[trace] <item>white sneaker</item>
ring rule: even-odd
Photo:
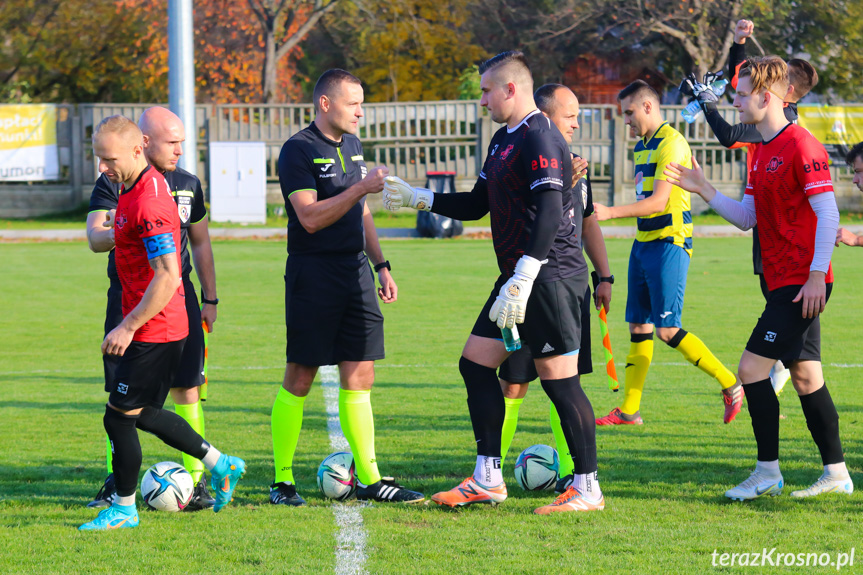
[[[830,493],[840,493],[849,495],[853,493],[853,483],[850,476],[839,477],[831,476],[825,472],[813,485],[806,489],[791,492],[791,497],[800,498],[812,497],[823,494]]]
[[[780,370],[771,370],[770,375],[770,381],[776,395],[779,396],[791,377],[790,369],[785,368]]]
[[[775,475],[769,475],[757,470],[752,472],[749,478],[737,486],[725,492],[725,496],[733,500],[741,501],[754,499],[766,495],[775,496],[780,495],[784,484],[781,474]]]

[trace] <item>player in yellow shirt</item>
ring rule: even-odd
[[[688,361],[718,381],[721,385],[725,404],[724,423],[730,423],[741,410],[743,396],[742,387],[733,373],[723,366],[700,339],[682,329],[682,312],[687,275],[692,251],[692,221],[689,192],[670,184],[663,173],[665,167],[670,161],[691,167],[691,150],[684,137],[662,119],[658,95],[645,81],[637,80],[621,91],[618,97],[626,123],[640,140],[635,148],[636,203],[610,207],[595,203],[595,212],[599,221],[617,218],[638,217],[638,230],[629,261],[626,319],[630,326],[631,344],[626,362],[624,399],[622,405],[596,421],[597,425],[643,424],[639,411],[642,393],[653,354],[653,328],[662,341],[681,352]]]

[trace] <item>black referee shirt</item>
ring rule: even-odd
[[[355,135],[344,134],[341,142],[335,142],[325,137],[314,123],[291,137],[282,147],[278,163],[280,184],[288,216],[288,255],[329,254],[357,254],[364,250],[363,213],[365,198],[361,199],[338,221],[312,235],[303,228],[289,199],[292,193],[305,190],[316,191],[318,201],[334,197],[363,179],[367,173],[361,142]]]
[[[200,222],[207,215],[200,179],[179,167],[175,170],[164,173],[177,206],[181,224],[181,238],[182,250],[181,255],[183,276],[188,276],[192,270],[190,255],[188,249],[188,229],[190,225]],[[90,199],[89,211],[105,211],[116,209],[122,184],[115,184],[110,181],[105,174],[101,174],[96,183]],[[109,254],[107,275],[110,279],[119,281],[114,260],[114,249]]]

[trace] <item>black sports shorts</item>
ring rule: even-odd
[[[189,326],[189,333],[184,348],[180,366],[176,373],[176,377],[171,387],[192,388],[203,385],[204,342],[201,313],[194,286],[188,276],[183,276],[185,296],[185,302]],[[108,298],[105,325],[105,336],[123,320],[122,309],[122,288],[118,280],[112,280],[108,293]],[[103,362],[105,377],[105,391],[109,393],[112,391],[116,369],[121,357],[112,355],[103,355]]]
[[[758,321],[746,345],[746,350],[757,355],[773,359],[790,358],[820,361],[820,324],[816,325],[816,318],[802,318],[802,300],[796,303],[792,301],[801,289],[801,285],[792,285],[779,288],[769,292],[765,309]],[[826,284],[826,294],[828,301],[832,290],[832,284]]]
[[[522,344],[529,347],[534,358],[540,358],[566,354],[579,350],[581,343],[581,325],[582,305],[587,287],[587,273],[569,278],[550,282],[534,284],[525,312],[525,322],[517,325]],[[489,319],[488,314],[501,288],[509,278],[500,276],[496,282],[470,333],[482,337],[501,339],[501,332],[497,325]]]
[[[287,337],[286,362],[312,366],[332,365],[345,361],[366,361],[384,359],[383,317],[377,300],[375,284],[367,257],[361,253],[353,256],[292,255],[287,258],[285,277],[285,314]]]
[[[107,292],[107,299],[106,316],[104,324],[104,335],[107,336],[107,334],[120,324],[123,318],[122,309],[122,287],[118,279],[111,279],[109,288]],[[119,365],[121,357],[113,355],[103,354],[104,386],[105,392],[110,393],[112,388],[117,367]]]
[[[511,383],[528,383],[534,381],[538,376],[530,348],[523,342],[521,348],[509,356],[500,367],[499,372],[500,378]],[[591,299],[591,293],[589,285],[585,292],[581,307],[581,339],[578,362],[578,374],[585,375],[593,372],[592,364],[590,335]]]
[[[186,340],[179,368],[176,374],[172,387],[183,388],[192,388],[201,386],[204,382],[203,368],[204,364],[204,351],[205,351],[201,312],[194,285],[188,277],[184,275],[183,279],[185,296],[185,303],[189,327],[189,334]]]
[[[803,347],[798,353],[792,352],[787,353],[779,358],[785,366],[789,366],[796,360],[807,360],[820,361],[821,357],[820,350],[820,315],[814,319],[803,335]],[[769,291],[763,273],[759,274],[761,290],[766,301],[769,296]]]
[[[149,406],[154,408],[161,409],[172,385],[180,362],[186,338],[178,341],[162,343],[139,342],[133,341],[121,357],[115,375],[115,379],[109,392],[109,404],[122,410],[130,410]]]

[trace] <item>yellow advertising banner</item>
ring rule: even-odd
[[[59,166],[56,129],[57,121],[57,109],[55,105],[47,104],[33,104],[31,105],[0,105],[0,181],[42,181],[59,179]]]
[[[863,106],[857,105],[844,105],[830,106],[802,104],[798,106],[799,124],[813,134],[825,147],[833,160],[844,162],[844,157],[850,147],[863,140]]]

